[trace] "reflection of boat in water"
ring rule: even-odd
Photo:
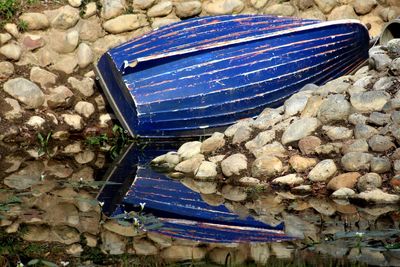
[[[112,217],[127,211],[133,210],[141,204],[146,202],[144,212],[154,215],[162,226],[153,229],[150,225],[146,225],[152,230],[169,236],[207,242],[225,243],[240,242],[264,242],[286,240],[293,239],[284,234],[284,227],[283,223],[276,226],[271,226],[256,220],[250,216],[243,218],[227,209],[223,204],[216,206],[209,205],[202,199],[200,194],[189,189],[178,180],[174,180],[153,170],[148,163],[156,156],[165,153],[165,150],[159,148],[147,149],[141,152],[133,144],[115,163],[109,170],[106,176],[110,183],[105,185],[97,198],[104,203],[104,211],[108,216]]]
[[[356,20],[348,20],[324,22],[313,20],[256,15],[238,15],[234,16],[204,17],[187,20],[166,26],[110,50],[102,56],[96,67],[96,71],[107,97],[122,125],[133,135],[156,137],[192,136],[209,133],[233,123],[239,119],[256,116],[267,106],[273,107],[281,104],[283,100],[309,83],[322,84],[332,79],[348,73],[368,58],[368,30]]]

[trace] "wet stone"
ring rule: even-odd
[[[187,160],[185,160],[176,165],[175,170],[186,174],[191,174],[193,175],[196,170],[197,170],[201,163],[204,159],[204,156],[200,154],[199,154],[197,155],[196,155]]]
[[[27,166],[19,171],[12,174],[8,176],[4,179],[4,184],[5,184],[9,187],[14,188],[18,190],[22,190],[27,189],[34,185],[39,183],[41,178],[41,176],[44,170],[44,166],[41,162],[33,161],[35,162],[30,162]]]
[[[217,175],[217,165],[214,163],[207,161],[203,161],[195,172],[195,178],[200,179],[214,179]]]
[[[228,185],[226,185],[222,187],[221,193],[224,198],[233,201],[242,201],[246,199],[247,198],[247,194],[245,190],[245,188],[236,186]]]
[[[373,189],[373,190],[362,192],[359,194],[354,196],[355,198],[362,199],[366,201],[371,202],[378,204],[395,203],[399,202],[400,198],[400,196],[386,193],[379,189]]]

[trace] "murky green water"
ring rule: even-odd
[[[2,178],[0,200],[1,229],[0,234],[0,266],[15,266],[18,262],[52,266],[52,264],[72,266],[209,266],[217,265],[236,266],[361,266],[367,265],[392,266],[400,266],[400,253],[399,206],[363,206],[356,203],[339,202],[303,195],[295,195],[287,192],[259,191],[255,190],[251,198],[241,202],[235,202],[219,199],[229,210],[243,216],[251,216],[265,223],[274,225],[280,222],[285,222],[285,234],[296,239],[287,242],[254,244],[220,244],[199,242],[167,237],[136,229],[131,225],[119,224],[103,215],[96,197],[101,189],[107,182],[102,179],[108,166],[114,167],[108,153],[88,147],[82,141],[52,147],[49,153],[37,158],[37,147],[24,149],[11,145],[4,145],[1,161]],[[125,185],[118,192],[123,195],[129,186]],[[132,170],[137,167],[137,163],[132,161]]]

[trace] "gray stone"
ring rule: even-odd
[[[349,122],[354,125],[361,124],[366,124],[366,123],[368,119],[369,118],[361,114],[357,113],[354,113],[352,114],[348,117]]]
[[[106,31],[111,33],[116,34],[124,32],[136,30],[137,29],[148,25],[148,22],[146,16],[142,14],[129,14],[125,15],[122,15],[104,22],[103,27]]]
[[[243,2],[240,0],[211,0],[204,3],[203,2],[203,7],[206,12],[211,15],[219,15],[236,14],[241,12],[245,6]]]
[[[346,142],[345,142],[342,148],[342,153],[345,154],[351,152],[368,152],[369,148],[367,141],[364,139],[357,139]]]
[[[48,71],[35,66],[31,68],[30,75],[30,80],[36,83],[38,83],[43,87],[45,88],[51,86],[55,84],[57,80],[57,75],[54,74]]]
[[[394,59],[391,63],[389,67],[391,72],[394,73],[392,74],[397,76],[400,75],[400,58],[395,58],[397,59]]]
[[[294,7],[288,2],[287,2],[280,4],[276,4],[269,6],[264,9],[264,14],[266,14],[278,16],[292,16],[295,12],[296,11]]]
[[[400,54],[400,40],[399,38],[395,38],[391,40],[386,44],[386,46],[389,52],[397,54]]]
[[[337,6],[337,4],[338,4],[336,0],[314,0],[315,4],[316,3],[320,10],[326,14],[330,12],[333,8]]]
[[[83,126],[82,116],[75,114],[62,114],[61,116],[64,121],[68,126],[72,127],[72,129],[77,130],[82,130]]]
[[[5,92],[7,93],[21,102],[26,105],[26,108],[32,109],[40,107],[44,103],[45,97],[43,93],[39,87],[35,84],[30,81],[23,78],[17,78],[6,81],[3,86]]]
[[[23,109],[22,110],[17,100],[10,98],[4,98],[4,101],[9,105],[11,109],[4,113],[4,115],[5,119],[10,120],[18,119],[22,117]]]
[[[79,10],[70,6],[67,5],[62,7],[57,10],[57,14],[52,18],[50,23],[53,28],[65,30],[75,26],[78,21],[80,17],[79,14]]]
[[[375,189],[368,191],[359,193],[359,194],[354,196],[355,198],[362,199],[366,201],[371,202],[378,204],[384,204],[395,203],[399,202],[400,198],[400,196],[386,193],[379,189]]]
[[[395,78],[393,77],[389,77],[385,76],[378,79],[373,86],[373,90],[381,90],[386,91],[392,87],[395,83]]]
[[[371,49],[369,53],[370,59],[369,58],[370,65],[376,69],[378,71],[383,71],[387,69],[392,61],[390,57],[384,51],[378,47],[374,49]]]
[[[76,30],[71,30],[67,32],[61,31],[51,31],[51,35],[50,44],[52,49],[59,53],[70,53],[74,51],[77,46],[79,42],[79,32]]]
[[[225,136],[229,137],[233,137],[237,130],[239,128],[243,126],[250,126],[252,124],[253,120],[251,118],[249,119],[245,119],[241,120],[230,126],[224,131]]]
[[[272,183],[284,185],[294,186],[295,185],[299,185],[303,183],[304,183],[304,179],[300,177],[296,174],[290,174],[280,177],[276,178],[272,180]]]
[[[287,144],[292,142],[297,141],[305,137],[310,135],[319,127],[320,123],[318,119],[314,118],[301,118],[293,123],[287,128],[283,134],[282,139],[282,144]]]
[[[370,92],[365,92],[352,95],[350,99],[351,103],[356,110],[363,112],[381,111],[385,104],[389,101],[390,97],[391,96],[387,93],[383,91],[368,91]]]
[[[94,60],[94,55],[90,47],[90,46],[85,43],[80,43],[77,50],[77,56],[78,64],[80,68],[84,68],[90,65]]]
[[[347,101],[343,95],[334,95],[330,96],[322,103],[318,112],[318,119],[324,124],[329,122],[347,120],[348,117],[350,113],[351,106],[348,101]]]
[[[198,154],[188,159],[183,161],[176,165],[175,170],[186,174],[191,174],[192,176],[195,172],[197,170],[204,159],[204,156],[200,154]]]
[[[368,139],[373,136],[377,134],[378,134],[378,130],[373,127],[363,124],[357,124],[354,129],[354,135],[356,139]]]
[[[285,110],[285,116],[288,117],[295,115],[302,112],[306,106],[308,101],[309,97],[308,95],[299,94],[295,94],[287,100],[286,100],[284,104]]]
[[[50,23],[48,19],[45,14],[40,13],[36,13],[32,12],[33,13],[23,13],[19,18],[20,21],[22,21],[26,22],[28,27],[27,26],[28,30],[40,30],[47,29],[50,25]]]
[[[195,178],[200,179],[214,179],[217,175],[217,165],[214,163],[207,161],[203,161],[195,172]]]
[[[349,19],[358,19],[358,17],[354,10],[352,6],[348,5],[342,5],[333,9],[331,13],[328,16],[328,20],[332,20]],[[322,0],[320,1],[324,1],[326,0]],[[333,0],[329,0],[331,1]]]
[[[264,156],[258,158],[253,162],[251,170],[252,172],[252,176],[256,178],[260,178],[271,177],[278,175],[282,172],[283,168],[283,165],[280,159],[276,157],[272,156]]]
[[[275,139],[275,131],[273,130],[268,130],[260,133],[253,139],[247,142],[246,141],[245,147],[251,152],[253,152],[255,150],[260,148],[269,143]]]
[[[233,144],[237,144],[248,141],[251,137],[253,130],[251,127],[247,126],[240,126],[236,131],[233,137],[232,142]]]
[[[242,201],[246,199],[247,198],[247,194],[245,188],[237,186],[227,185],[226,185],[222,187],[221,193],[224,198],[233,201]]]
[[[314,182],[326,181],[327,179],[331,177],[336,173],[337,169],[336,165],[333,160],[329,159],[327,159],[318,163],[310,172],[308,176],[309,179]]]
[[[390,121],[390,114],[388,114],[377,112],[372,112],[369,117],[368,120],[369,123],[380,126],[383,126],[389,123]]]
[[[59,60],[56,61],[54,65],[51,66],[51,69],[63,72],[67,74],[72,74],[77,66],[78,64],[78,62],[76,56],[73,54],[69,54],[65,55],[60,55],[60,56]],[[73,77],[71,77],[68,79],[72,78],[76,79]]]
[[[364,15],[370,12],[377,4],[376,0],[355,0],[353,3],[354,8],[357,14]]]
[[[353,131],[352,130],[345,127],[324,126],[323,126],[322,129],[325,133],[331,140],[335,140],[348,139],[352,137],[353,133]]]
[[[59,86],[52,89],[50,89],[50,93],[47,97],[47,103],[49,107],[54,108],[55,108],[68,105],[72,100],[74,96],[73,92],[71,90],[64,86]]]
[[[378,135],[373,135],[368,141],[369,145],[373,151],[378,152],[385,152],[391,149],[396,147],[394,143],[392,142],[390,137],[386,136]]]
[[[370,167],[370,163],[373,157],[371,154],[359,152],[351,152],[344,155],[341,160],[341,163],[344,169],[348,171],[359,171],[364,170],[368,171]]]
[[[148,10],[147,15],[147,16],[152,17],[160,17],[165,16],[172,12],[173,6],[172,2],[170,1],[163,1],[153,6]]]
[[[31,117],[30,117],[26,124],[36,129],[37,129],[41,128],[46,121],[47,120],[45,120],[41,117],[37,116],[33,116]]]
[[[257,9],[261,9],[262,8],[267,4],[268,0],[250,0],[251,5],[255,8]]]
[[[86,19],[93,16],[97,13],[97,4],[94,2],[91,2],[87,3],[84,9],[84,13],[82,17]]]
[[[400,111],[393,111],[391,115],[391,117],[392,121],[396,124],[400,124]]]
[[[5,61],[1,61],[0,64],[0,81],[4,81],[8,79],[13,75],[15,70],[14,71],[14,66],[11,62]]]
[[[283,145],[276,141],[272,142],[274,143],[268,144],[260,148],[255,150],[252,152],[256,158],[264,157],[267,156],[286,157],[286,150],[283,146]]]
[[[193,142],[188,142],[184,144],[179,148],[177,152],[180,157],[185,160],[185,159],[189,159],[194,156],[198,154],[200,154],[200,150],[202,143],[198,141],[191,141]]]
[[[75,105],[74,109],[75,111],[86,118],[88,118],[95,113],[95,108],[93,104],[89,102],[84,101],[80,101]]]
[[[9,187],[19,190],[24,190],[29,188],[34,185],[38,184],[40,182],[41,176],[44,171],[44,166],[41,162],[35,161],[31,162],[29,162],[27,166],[19,171],[12,174],[4,178],[4,184],[8,186]]]
[[[125,9],[125,0],[103,0],[101,1],[102,7],[101,14],[102,18],[106,19],[107,20],[115,17],[119,15],[123,14],[123,13]]]
[[[329,82],[322,86],[317,90],[318,94],[323,95],[321,96],[326,96],[329,94],[342,94],[347,92],[351,86],[351,85],[347,79],[341,77],[339,78],[338,78]]]
[[[201,12],[202,8],[201,2],[197,0],[191,0],[187,1],[180,1],[175,3],[175,11],[177,16],[181,18],[191,17],[197,15]]]
[[[273,109],[265,109],[257,118],[252,124],[252,126],[260,130],[265,130],[283,120],[284,116],[280,114],[281,113],[277,110]]]
[[[73,88],[77,90],[83,95],[87,97],[89,97],[93,95],[94,93],[94,80],[91,78],[84,77],[82,80],[79,80],[74,77],[69,77],[67,81],[72,87]]]
[[[202,142],[200,150],[201,153],[211,153],[221,148],[225,145],[225,141],[224,137],[225,135],[223,133],[215,132],[213,135]]]
[[[11,60],[19,60],[22,54],[22,51],[20,46],[16,43],[9,43],[0,47],[0,54],[4,55],[7,58]]]
[[[222,172],[225,176],[229,177],[233,175],[240,175],[240,173],[246,170],[247,170],[247,159],[245,155],[238,153],[230,156],[225,159],[221,162],[221,166]]]
[[[375,173],[367,173],[359,178],[358,180],[357,187],[360,192],[367,191],[378,188],[382,186],[382,179],[379,174]]]
[[[385,157],[373,157],[371,161],[371,171],[377,173],[382,173],[389,172],[391,169],[391,163],[389,159]]]
[[[355,191],[349,188],[341,188],[332,193],[331,197],[339,199],[346,199],[350,197],[355,195],[356,194]]]

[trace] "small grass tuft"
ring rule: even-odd
[[[26,32],[28,29],[28,22],[27,22],[23,20],[19,20],[17,24],[17,27],[20,32]]]

